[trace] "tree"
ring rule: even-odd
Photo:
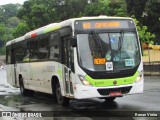
[[[134,15],[138,20],[141,20],[142,16],[145,11],[145,5],[148,0],[125,0],[127,4],[127,12],[130,16]]]
[[[108,8],[107,5],[108,7],[108,2],[100,1],[98,1],[94,3],[90,3],[85,9],[84,16],[96,16],[103,15],[107,15]]]
[[[30,30],[28,26],[25,22],[20,22],[16,28],[14,29],[12,34],[14,37],[15,38],[22,36],[26,33],[30,31]]]
[[[21,9],[19,10],[18,17],[27,23],[29,28],[30,29],[32,30],[37,28],[48,24],[54,21],[54,17],[56,17],[54,11],[54,9],[53,0],[29,0],[27,1],[26,1]]]
[[[12,17],[16,16],[21,5],[19,4],[6,4],[8,5],[4,5],[0,6],[0,23],[3,23],[1,22],[5,23],[7,19],[8,20],[11,16]]]
[[[48,24],[51,23],[60,21],[75,17],[78,17],[83,15],[84,9],[87,6],[88,2],[87,0],[44,0],[30,0],[26,1],[21,9],[19,10],[18,17],[27,23],[29,28],[32,30],[43,26]]]
[[[11,17],[7,20],[6,25],[11,28],[14,28],[19,24],[20,20],[20,19],[14,16],[15,17]]]
[[[141,43],[154,44],[154,41],[153,40],[156,36],[153,34],[149,32],[148,33],[148,29],[147,26],[139,26],[139,22],[134,16],[133,18],[136,24],[139,35],[139,40],[140,38]]]
[[[157,42],[155,42],[160,44],[160,37],[159,33],[160,27],[159,17],[160,15],[159,11],[160,5],[160,1],[158,0],[126,0],[127,6],[127,11],[131,17],[131,15],[134,15],[139,21],[139,25],[143,25],[147,26],[148,29],[147,30],[152,33],[154,33],[156,36],[156,38],[155,38]]]
[[[127,11],[126,7],[127,8],[126,4],[124,0],[100,0],[94,3],[89,4],[86,8],[84,14],[86,16],[96,16],[100,15],[115,16],[127,16]]]
[[[111,0],[108,6],[109,10],[108,8],[108,15],[113,16],[121,16],[122,17],[127,16],[127,5],[125,1],[123,0]]]
[[[59,21],[60,20],[64,20],[75,17],[79,17],[83,15],[84,11],[84,8],[87,6],[88,2],[87,0],[64,0],[63,3],[59,1],[60,2],[56,2],[56,10],[57,16],[60,15]],[[59,0],[55,0],[57,1]]]
[[[19,20],[16,16],[21,5],[19,4],[6,4],[8,5],[4,5],[0,6],[0,45],[1,43],[0,47],[1,45],[0,49],[0,53],[1,55],[5,54],[5,46],[6,42],[12,39],[13,39],[12,32],[15,27],[16,27],[19,22]]]
[[[4,24],[0,24],[0,45],[1,43],[0,48],[0,52],[2,55],[5,54],[5,44],[7,40],[7,36],[6,31],[7,30]]]
[[[146,26],[147,25],[148,26],[150,31],[155,34],[156,34],[160,42],[160,37],[159,33],[160,29],[160,25],[159,18],[160,14],[159,10],[160,6],[160,1],[158,0],[148,0],[145,7],[145,11],[147,15],[144,22]]]

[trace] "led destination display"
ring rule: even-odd
[[[101,29],[99,30],[103,29],[101,30],[108,29],[123,29],[121,28],[125,29],[130,28],[135,28],[134,22],[131,20],[87,20],[83,21],[76,21],[75,24],[75,29],[78,30],[92,30]]]

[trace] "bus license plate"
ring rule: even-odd
[[[110,92],[109,96],[115,97],[116,96],[122,96],[122,93],[119,91],[115,92]]]

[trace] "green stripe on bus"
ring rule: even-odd
[[[129,77],[120,78],[106,79],[93,79],[89,76],[87,75],[85,76],[86,80],[87,80],[91,83],[90,84],[96,87],[100,87],[113,86],[125,85],[129,84],[133,84],[136,80],[136,79],[138,76],[138,72],[136,72],[133,76]],[[116,83],[118,84],[114,85],[114,81],[118,82]]]
[[[62,79],[62,70],[60,69],[58,69],[57,72],[60,78],[61,81]]]
[[[44,33],[47,33],[52,31],[57,30],[61,28],[61,25],[60,27],[59,25],[54,27],[48,28],[45,30],[44,29]]]

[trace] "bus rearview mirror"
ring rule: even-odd
[[[71,41],[71,46],[73,47],[77,47],[77,41],[76,37],[72,37],[70,43]]]

